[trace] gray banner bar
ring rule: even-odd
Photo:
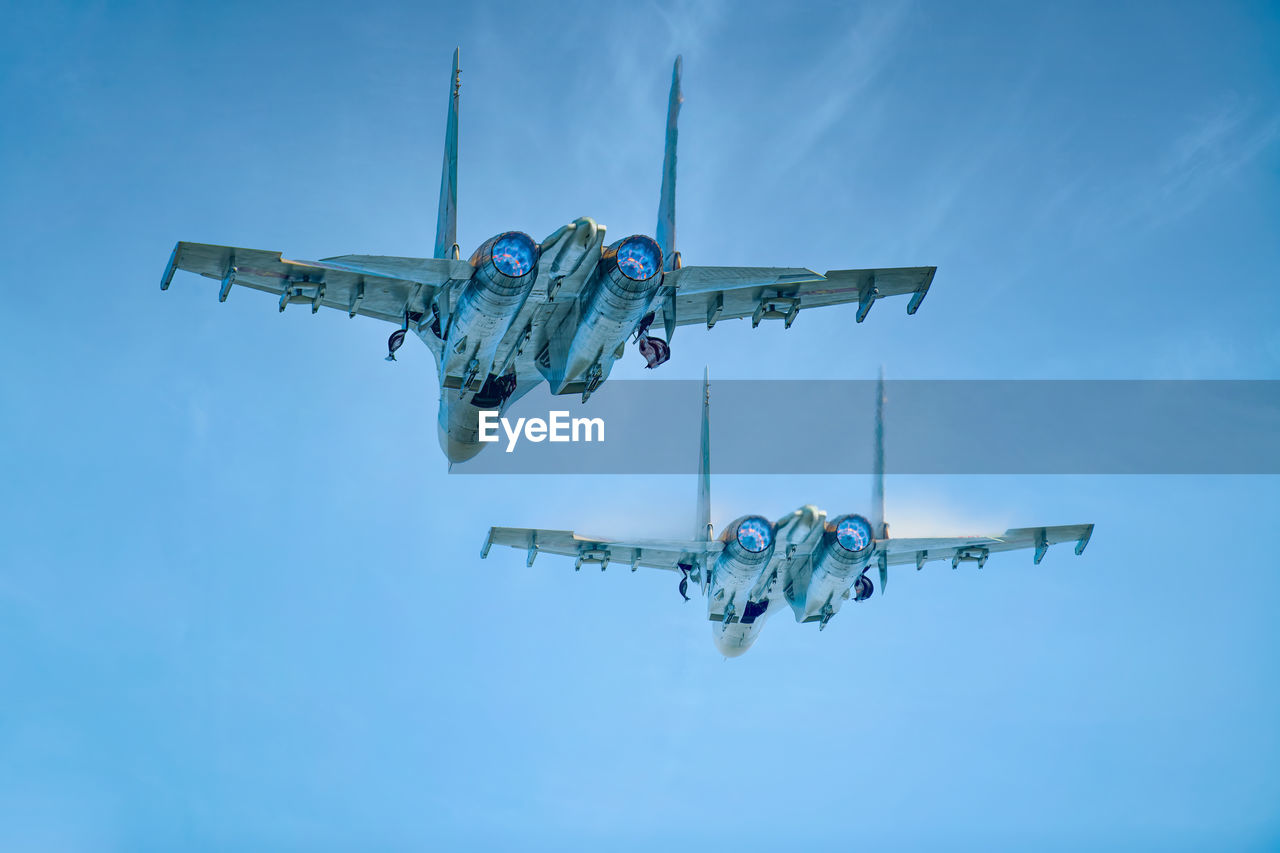
[[[889,473],[934,474],[1280,474],[1280,381],[1079,380],[1025,381],[887,380],[886,387],[886,468]],[[513,430],[519,418],[551,420],[551,412],[562,412],[563,434],[572,436],[571,418],[599,418],[603,423],[604,441],[533,441],[523,428],[514,445],[500,425],[495,427],[499,440],[452,472],[471,474],[696,474],[702,389],[701,380],[609,380],[584,406],[577,397],[553,397],[543,385],[516,403],[505,417]],[[865,474],[871,471],[875,380],[716,380],[711,385],[711,471],[726,474]]]

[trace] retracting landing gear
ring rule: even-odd
[[[677,568],[682,572],[682,577],[679,583],[678,590],[684,601],[691,600],[687,594],[689,583],[689,576],[692,569],[692,565],[685,563],[678,563]]]
[[[405,339],[407,331],[406,329],[396,329],[390,336],[388,340],[388,353],[385,360],[391,362],[396,361],[395,353],[402,345]]]
[[[731,623],[735,621],[736,611],[734,601],[732,598],[724,610],[722,625],[727,627]]]
[[[638,342],[639,351],[646,361],[646,369],[652,369],[668,361],[670,357],[670,347],[668,343],[660,338],[653,337],[646,335],[641,335]]]
[[[410,318],[407,310],[402,323],[401,328],[392,332],[388,339],[388,353],[385,360],[391,362],[396,361],[395,354],[399,348],[403,345],[409,326]]]
[[[644,317],[634,333],[634,339],[637,343],[639,351],[646,361],[646,369],[652,369],[668,361],[670,357],[670,346],[667,340],[650,336],[646,333],[654,320],[655,312],[651,312]]]

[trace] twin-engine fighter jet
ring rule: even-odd
[[[617,540],[580,536],[570,531],[491,527],[481,553],[483,559],[494,544],[525,550],[530,567],[540,552],[575,558],[575,571],[586,564],[630,566],[632,572],[641,566],[680,572],[679,591],[686,601],[690,581],[698,585],[705,595],[716,648],[727,657],[740,656],[754,643],[767,617],[788,605],[799,623],[817,622],[820,631],[839,611],[844,601],[862,602],[872,597],[875,587],[867,572],[876,565],[882,594],[886,588],[889,566],[912,565],[919,571],[927,561],[949,561],[953,570],[962,562],[974,562],[982,569],[991,553],[1032,548],[1037,566],[1052,543],[1075,542],[1075,555],[1082,554],[1092,535],[1093,524],[1009,529],[1001,535],[936,538],[890,538],[884,515],[883,377],[877,387],[873,490],[870,518],[850,513],[829,520],[826,513],[809,504],[773,523],[758,514],[737,518],[715,539],[710,517],[709,380],[704,386],[696,533],[691,540]]]
[[[781,319],[789,329],[800,310],[857,301],[856,321],[862,322],[877,298],[911,294],[907,312],[914,315],[934,279],[935,267],[828,271],[824,276],[805,268],[683,266],[675,245],[676,122],[681,102],[681,59],[676,58],[669,102],[659,214],[655,236],[633,235],[606,244],[605,227],[585,217],[563,226],[539,243],[521,231],[506,231],[487,240],[465,261],[456,240],[459,67],[455,51],[434,254],[432,258],[344,255],[317,261],[286,261],[279,252],[177,242],[160,283],[167,290],[176,269],[194,272],[220,282],[219,301],[225,301],[234,284],[277,295],[280,312],[292,304],[325,307],[384,320],[398,326],[387,342],[390,361],[411,329],[435,354],[440,383],[439,441],[450,462],[468,460],[480,451],[478,411],[505,409],[544,379],[554,394],[580,395],[583,402],[598,388],[632,339],[651,368],[668,360],[675,326],[750,317],[754,327],[766,319]]]

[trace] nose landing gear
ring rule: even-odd
[[[591,395],[603,383],[603,373],[601,365],[597,362],[590,367],[586,374],[584,387],[581,400],[584,404]]]

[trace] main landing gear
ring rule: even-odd
[[[646,369],[653,369],[669,360],[671,350],[668,342],[660,338],[649,336],[647,332],[655,317],[654,313],[651,312],[644,317],[635,332],[635,338],[641,355],[646,359]]]
[[[678,590],[684,601],[691,600],[687,594],[689,583],[689,576],[692,569],[692,565],[685,563],[678,563],[677,568],[682,572],[682,577],[679,583]]]
[[[388,340],[388,353],[385,360],[391,362],[396,361],[395,352],[402,346],[408,330],[402,328],[393,331]]]
[[[391,362],[396,361],[395,354],[403,344],[405,339],[411,322],[417,322],[421,320],[422,315],[412,312],[406,311],[400,328],[391,333],[388,339],[388,353],[385,360]]]
[[[667,342],[659,338],[643,335],[639,338],[638,345],[639,351],[646,361],[646,369],[653,369],[669,360],[670,356],[670,347]]]

